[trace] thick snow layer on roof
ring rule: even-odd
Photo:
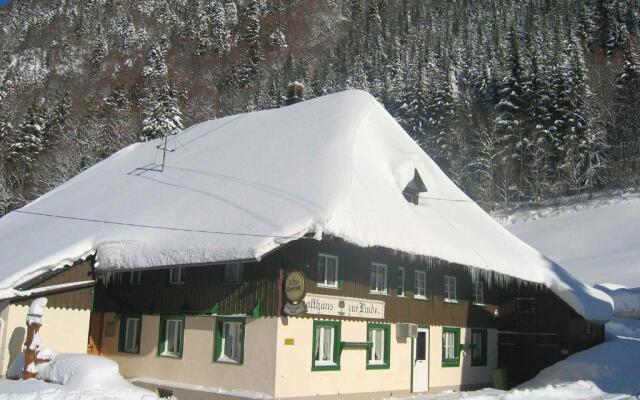
[[[376,245],[494,271],[548,286],[582,315],[593,320],[608,320],[612,307],[610,298],[601,292],[588,287],[505,230],[456,187],[372,96],[362,91],[346,91],[278,109],[238,115],[198,124],[170,140],[166,166],[161,172],[161,140],[131,145],[21,209],[0,219],[0,289],[15,286],[30,274],[57,267],[95,251],[100,269],[138,268],[259,258],[280,245],[309,233],[335,235],[362,246]],[[401,193],[404,187],[413,179],[416,169],[427,187],[418,206],[407,202]]]

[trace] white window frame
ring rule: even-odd
[[[398,297],[406,297],[406,271],[404,267],[398,267],[398,269],[400,277],[400,283],[395,286],[397,286],[396,291],[400,286],[402,289],[402,294],[398,294]]]
[[[426,271],[420,270],[414,270],[414,298],[419,299],[428,300],[427,294]],[[422,287],[424,294],[420,294],[418,284],[421,281],[423,286]],[[420,281],[419,277],[423,277]]]
[[[448,332],[443,332],[443,341],[444,341],[443,345],[444,359],[447,360],[452,360],[457,358],[455,354],[456,335],[454,332],[450,332],[446,331]],[[451,356],[449,358],[449,350]]]
[[[388,269],[386,264],[371,262],[370,281],[370,293],[375,294],[382,294],[386,295],[388,292]],[[381,271],[383,271],[383,280],[384,286],[382,289],[379,285],[379,279],[381,275]],[[371,281],[375,274],[375,285],[371,285]]]
[[[458,303],[457,294],[457,277],[449,275],[444,275],[444,301],[451,303]]]
[[[224,277],[225,282],[239,282],[243,281],[244,265],[241,263],[230,263],[225,264]]]
[[[314,354],[314,366],[333,366],[338,365],[333,358],[334,354],[335,338],[336,333],[335,328],[336,327],[330,326],[321,325],[316,327],[316,332],[314,332],[314,336],[319,329],[320,332],[316,343],[318,350],[317,356]],[[316,357],[321,355],[324,347],[324,334],[326,330],[331,330],[331,340],[329,348],[331,349],[330,353],[330,360],[318,360]]]
[[[473,304],[478,305],[485,305],[484,300],[484,282],[479,280],[475,280],[474,282],[473,280]]]
[[[244,349],[243,336],[242,329],[243,331],[243,323],[239,321],[222,321],[222,335],[220,345],[220,355],[217,360],[221,362],[237,363],[238,365],[242,360],[242,354]],[[225,351],[228,338],[227,335],[228,331],[227,328],[235,327],[236,331],[236,335],[235,340],[231,342],[231,354],[226,354]]]
[[[184,278],[184,271],[183,267],[171,267],[169,273],[169,284],[174,285],[180,285],[185,283]],[[177,274],[177,276],[174,275]]]
[[[129,284],[133,286],[141,285],[141,277],[142,271],[138,270],[131,270],[129,274]]]
[[[320,270],[320,263],[322,259],[322,275],[323,275],[322,279],[318,276],[317,286],[337,289],[339,281],[339,257],[333,255],[322,253],[318,253],[318,270]],[[328,274],[328,260],[335,260],[335,268],[333,280],[333,285]]]
[[[181,357],[181,350],[183,345],[182,341],[183,319],[177,319],[167,318],[165,322],[164,352],[161,354],[165,356],[177,357]],[[169,337],[170,327],[171,323],[174,323],[175,330],[173,340],[173,346],[178,348],[177,352],[173,351],[169,351]]]
[[[385,334],[385,330],[380,328],[373,328],[368,330],[370,335],[369,340],[372,344],[369,361],[369,365],[381,365],[385,364],[385,350],[386,352],[385,345],[386,341]],[[380,332],[382,333],[379,339],[380,339],[382,348],[381,355],[380,353],[381,358],[379,360],[375,359],[375,354],[376,354],[375,350],[377,343],[375,332]]]
[[[125,342],[123,348],[124,352],[131,353],[138,353],[139,351],[140,344],[138,343],[139,339],[140,318],[136,317],[127,317],[125,320]],[[130,336],[130,322],[133,322],[133,335],[132,339],[133,341],[133,345],[129,342]]]

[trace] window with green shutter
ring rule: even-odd
[[[184,330],[184,316],[169,316],[165,315],[160,317],[159,337],[157,354],[160,356],[178,358],[182,357],[183,352]]]
[[[139,354],[140,348],[141,324],[142,316],[138,314],[128,314],[120,316],[120,327],[118,347],[119,352],[134,354]]]
[[[366,369],[386,369],[390,368],[390,324],[367,323],[367,334],[368,342],[372,344],[367,350],[367,362]]]
[[[312,357],[312,371],[317,371],[340,370],[340,354],[341,332],[341,325],[340,321],[327,321],[313,320]]]
[[[442,367],[458,367],[460,364],[460,328],[448,327],[443,327],[442,340]]]
[[[242,364],[244,359],[245,318],[225,317],[217,317],[215,323],[214,346],[214,361],[233,364]]]

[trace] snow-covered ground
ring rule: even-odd
[[[50,363],[38,364],[38,377],[42,380],[32,379],[24,381],[0,379],[0,400],[104,400],[108,399],[139,400],[157,400],[157,396],[152,392],[138,387],[126,381],[118,372],[118,365],[113,361],[106,358],[81,354],[58,354]],[[20,361],[16,365],[12,365],[11,372],[19,372],[21,368]]]
[[[538,210],[522,210],[511,215],[505,223],[508,230],[556,262],[575,276],[590,285],[605,282],[623,285],[627,287],[640,287],[640,219],[640,194],[619,194],[615,196],[605,196],[589,201],[572,204],[564,204],[558,207],[549,207]]]

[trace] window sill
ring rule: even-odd
[[[234,365],[242,365],[242,362],[225,357],[220,357],[214,362],[220,363]]]
[[[369,294],[374,295],[389,296],[389,293],[380,291],[369,291]]]
[[[181,359],[182,357],[182,355],[180,354],[162,353],[158,355],[161,357],[173,359]]]
[[[390,365],[387,363],[382,363],[380,364],[367,364],[366,367],[367,370],[371,370],[388,369],[390,368]]]
[[[417,300],[427,301],[431,301],[431,299],[427,297],[421,296],[414,296],[413,298]]]
[[[443,361],[441,366],[444,368],[450,368],[459,367],[460,365],[460,360],[458,359],[454,360],[451,360]]]
[[[484,363],[480,362],[475,362],[475,364],[472,360],[471,365],[471,367],[487,367],[487,363],[485,361]]]
[[[137,351],[130,351],[124,350],[120,350],[117,352],[124,354],[134,355],[138,355],[140,354],[139,350]]]
[[[313,364],[312,367],[312,371],[339,371],[341,367],[337,364],[333,363],[334,364]]]
[[[318,283],[317,285],[316,283],[316,287],[326,289],[340,290],[340,288],[336,285],[332,285],[322,284]]]
[[[461,303],[457,300],[453,299],[444,299],[445,304],[446,303],[453,304],[458,304]]]
[[[472,305],[480,307],[486,307],[486,304],[484,303],[478,303],[474,302],[473,304],[472,302]]]

